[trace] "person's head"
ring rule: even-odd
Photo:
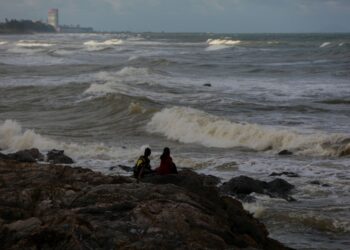
[[[161,159],[166,156],[170,156],[170,149],[167,147],[166,146],[163,150],[163,152],[161,156]]]
[[[151,149],[147,147],[144,152],[144,156],[146,156],[147,157],[151,155]]]

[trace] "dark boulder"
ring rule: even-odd
[[[280,176],[284,175],[288,177],[294,178],[296,177],[300,177],[299,175],[293,172],[289,172],[286,171],[278,173],[274,172],[269,175],[270,176]]]
[[[202,85],[206,87],[211,87],[212,86],[211,83],[206,83]]]
[[[21,150],[16,152],[16,153],[9,154],[7,155],[8,159],[16,160],[17,161],[22,162],[26,162],[30,163],[38,161],[43,161],[44,159],[44,157],[37,148],[33,148],[31,149]]]
[[[254,192],[255,193],[263,193],[267,186],[267,183],[262,181],[256,180],[252,178],[245,176],[238,176],[240,177],[235,177],[230,180],[229,182],[223,183],[223,184],[220,189],[223,193],[232,194],[230,195],[239,194],[247,195]]]
[[[32,163],[37,161],[35,159],[32,155],[29,151],[30,150],[22,150],[15,153],[9,154],[7,155],[11,158],[10,159],[17,161],[22,162]]]
[[[293,155],[293,152],[292,152],[288,150],[283,150],[279,152],[278,155]]]
[[[245,176],[240,176],[238,177],[233,177],[230,181],[225,183],[220,187],[220,191],[225,194],[236,196],[238,198],[244,200],[249,194],[254,193],[265,194],[271,197],[277,197],[285,199],[288,201],[294,201],[294,198],[290,197],[289,194],[294,187],[294,186],[282,179],[276,179],[272,181],[268,182],[258,180]]]
[[[53,149],[47,153],[47,161],[54,164],[73,164],[74,162],[72,159],[64,154],[64,150],[59,150]]]

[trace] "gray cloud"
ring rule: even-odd
[[[350,0],[227,0],[97,0],[0,0],[0,18],[46,19],[48,9],[54,7],[59,8],[61,22],[67,24],[78,24],[92,26],[100,30],[165,31],[200,31],[223,32],[319,32],[350,31],[347,24],[350,23]]]

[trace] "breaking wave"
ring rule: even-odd
[[[107,49],[114,46],[120,45],[124,43],[123,40],[117,39],[110,39],[102,42],[100,42],[93,40],[89,40],[91,41],[84,42],[84,46],[86,46],[87,50],[92,51],[98,51]]]
[[[319,46],[321,47],[319,48],[323,48],[328,46],[332,44],[329,42],[325,42]]]
[[[23,129],[19,123],[13,120],[7,120],[0,124],[0,149],[10,152],[32,148],[38,148],[40,151],[45,152],[55,148],[65,150],[68,155],[74,157],[75,161],[84,160],[131,160],[137,157],[142,151],[139,149],[128,149],[121,147],[112,147],[105,145],[102,143],[96,143],[84,144],[70,143],[58,141],[48,138],[37,133],[31,129]]]
[[[208,39],[207,42],[208,46],[209,44],[210,46],[206,48],[206,51],[213,51],[220,50],[232,47],[233,46],[240,44],[241,42],[240,40],[236,40],[222,39]]]
[[[120,83],[120,79],[135,78],[139,79],[140,77],[147,76],[151,73],[148,68],[143,68],[125,67],[120,70],[116,72],[105,72],[105,71],[97,73],[94,76],[97,82],[103,82],[103,84],[95,83],[91,84],[89,88],[85,90],[84,94],[98,94],[119,93],[128,92],[131,90],[130,86]]]
[[[5,41],[0,41],[0,45],[4,45],[8,43]]]
[[[209,45],[222,45],[233,46],[241,43],[241,41],[239,40],[220,39],[208,39],[207,42]]]
[[[56,44],[45,43],[36,41],[28,40],[20,40],[20,41],[16,43],[16,46],[20,47],[31,48],[38,48],[42,47],[46,48],[47,47],[51,47],[55,45]]]
[[[305,134],[285,129],[278,129],[271,127],[261,126],[256,124],[242,123],[236,123],[192,108],[182,107],[174,107],[170,108],[166,108],[155,114],[147,125],[147,131],[151,133],[159,133],[164,135],[169,139],[176,140],[185,143],[196,143],[208,147],[229,148],[238,147],[242,147],[258,151],[272,151],[277,152],[281,150],[287,149],[298,154],[307,155],[330,156],[341,156],[350,155],[350,136],[339,134],[335,134],[329,135],[320,133],[318,134]]]

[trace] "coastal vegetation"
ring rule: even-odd
[[[15,33],[26,33],[47,32],[55,32],[55,31],[54,27],[48,24],[44,23],[40,21],[25,20],[21,20],[11,19],[12,20],[5,19],[5,22],[0,23],[0,34]]]

